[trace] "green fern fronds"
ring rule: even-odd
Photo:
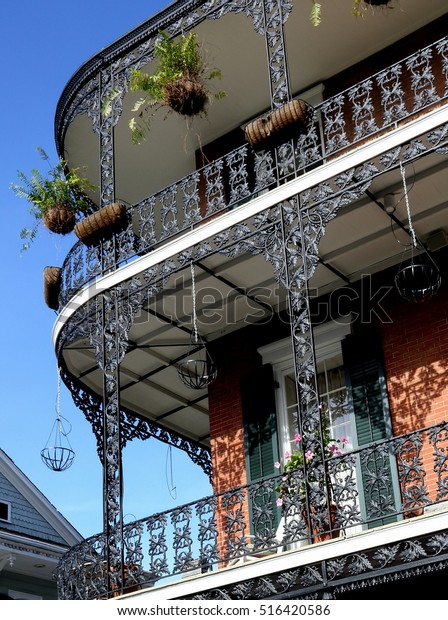
[[[362,12],[360,9],[360,5],[362,1],[363,0],[353,0],[352,11],[352,15],[358,17],[362,16]]]
[[[113,88],[108,95],[104,100],[101,105],[101,112],[103,116],[109,116],[112,110],[112,105],[115,100],[123,93],[122,89],[118,88]]]
[[[134,117],[129,122],[129,127],[131,131],[131,140],[133,144],[140,144],[143,139],[144,139],[146,131],[150,130],[149,129],[149,121],[146,121],[142,124],[136,121]]]
[[[321,21],[321,4],[313,0],[312,9],[311,7],[310,16],[310,20],[313,26],[316,27],[320,25]]]
[[[17,171],[18,183],[10,183],[10,187],[18,197],[23,198],[30,203],[29,212],[37,221],[33,228],[24,228],[20,233],[21,238],[27,240],[22,249],[26,249],[34,239],[40,222],[53,206],[64,205],[75,213],[86,215],[92,212],[92,204],[85,192],[96,189],[81,173],[81,168],[73,168],[68,171],[66,161],[61,158],[55,166],[50,166],[46,175],[37,169],[32,169],[29,177],[22,171]],[[48,154],[40,147],[36,147],[42,159],[49,161]]]
[[[154,49],[154,55],[158,60],[158,64],[153,74],[149,75],[141,70],[131,69],[130,90],[134,92],[142,92],[143,96],[135,104],[132,110],[138,114],[130,120],[131,138],[134,143],[140,143],[149,129],[151,119],[158,107],[166,105],[177,111],[170,98],[169,89],[183,78],[200,84],[205,94],[205,100],[210,102],[210,95],[205,82],[214,79],[221,79],[221,70],[213,69],[206,74],[206,65],[201,53],[201,47],[197,40],[197,35],[193,32],[183,35],[175,42],[166,32],[160,32],[161,37],[156,43]],[[224,91],[220,91],[213,96],[217,99],[222,99],[225,95]]]
[[[309,17],[312,25],[316,27],[320,25],[322,21],[322,5],[318,2],[316,0],[312,0],[312,6]],[[361,17],[367,9],[368,5],[363,4],[363,0],[353,0],[352,7],[352,15],[356,17]]]

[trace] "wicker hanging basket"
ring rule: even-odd
[[[61,271],[60,267],[50,266],[46,266],[43,273],[44,287],[44,299],[46,304],[50,309],[57,310],[59,307],[59,296],[61,284]]]
[[[255,151],[274,147],[286,140],[297,136],[307,132],[311,123],[313,114],[313,108],[306,101],[299,99],[294,99],[265,115],[256,119],[248,124],[245,128],[246,139]]]
[[[74,229],[75,233],[81,242],[88,246],[92,246],[111,237],[114,232],[119,232],[125,228],[128,222],[127,211],[126,205],[119,203],[111,203],[83,219],[77,223]]]
[[[64,235],[70,233],[74,229],[76,222],[75,212],[68,206],[63,204],[61,205],[55,205],[47,210],[43,215],[42,220],[45,226],[52,232]]]

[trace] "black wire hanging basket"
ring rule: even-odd
[[[74,451],[70,448],[59,445],[45,447],[41,452],[41,456],[42,460],[47,467],[53,471],[58,472],[64,471],[70,468],[73,462],[75,455]]]
[[[75,453],[72,448],[68,439],[68,435],[71,431],[71,425],[68,421],[60,415],[60,373],[58,373],[58,389],[56,411],[57,415],[49,436],[46,445],[40,452],[41,458],[44,464],[50,469],[57,472],[64,471],[71,467],[75,456]],[[70,429],[67,431],[63,424],[63,420],[70,425]]]
[[[176,365],[179,377],[184,384],[192,389],[199,390],[204,389],[212,383],[217,378],[217,370],[214,362],[200,336],[193,336],[191,340],[191,344],[186,358]]]
[[[411,217],[405,171],[403,166],[400,161],[400,168],[404,191],[404,197],[406,206],[411,242],[408,248],[410,251],[410,259],[404,259],[407,249],[405,251],[397,273],[395,276],[395,285],[398,292],[405,300],[417,303],[425,301],[429,299],[439,290],[441,283],[441,277],[439,269],[423,245],[417,238],[413,226]]]
[[[184,384],[191,389],[200,390],[204,389],[212,383],[217,378],[217,370],[204,342],[198,332],[197,325],[196,300],[194,265],[191,262],[192,292],[192,298],[193,302],[192,317],[193,328],[189,348],[186,357],[176,365],[179,377]]]
[[[395,277],[395,285],[399,293],[404,299],[418,303],[428,300],[436,294],[440,287],[441,283],[441,277],[438,267],[432,262],[428,262],[421,260],[415,262],[412,258],[409,263],[401,266]]]

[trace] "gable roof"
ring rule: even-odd
[[[81,541],[83,537],[48,500],[2,449],[0,449],[0,501],[9,502],[13,508],[10,521],[0,521],[0,531],[14,535],[23,535],[29,538],[34,538],[56,544],[71,547]]]

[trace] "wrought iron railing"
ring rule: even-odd
[[[158,247],[174,237],[297,176],[302,174],[366,140],[393,129],[432,107],[442,105],[448,99],[448,36],[421,50],[316,106],[314,112],[314,121],[306,135],[284,143],[275,149],[256,153],[248,144],[238,148],[129,208],[129,223],[126,229],[94,247],[89,248],[78,242],[67,255],[63,265],[60,307],[64,306],[77,291],[94,279]]]
[[[124,525],[122,552],[122,565],[107,567],[107,539],[103,533],[91,537],[74,547],[61,559],[57,572],[59,597],[63,599],[106,598],[183,577],[215,570],[246,561],[301,547],[378,527],[396,521],[424,515],[428,508],[448,500],[448,421],[330,458],[326,463],[324,479],[329,483],[312,481],[305,485],[302,472],[297,472],[296,493],[283,498],[283,505],[279,507],[277,488],[283,476],[273,476]],[[119,537],[113,535],[114,545]]]

